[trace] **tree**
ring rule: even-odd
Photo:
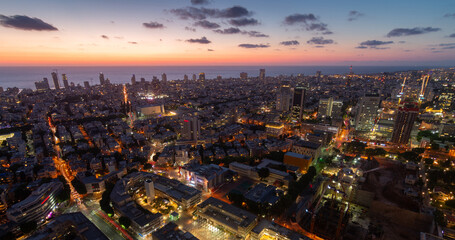
[[[28,221],[30,222],[27,222],[20,224],[20,228],[22,232],[26,234],[30,233],[36,229],[37,227],[37,223],[33,221]]]
[[[234,205],[240,207],[245,199],[244,198],[243,194],[235,190],[233,190],[229,192],[227,197],[233,204]]]
[[[424,160],[425,164],[430,165],[432,165],[434,161],[433,159],[429,158],[425,158]]]
[[[125,216],[121,216],[119,219],[119,222],[123,228],[128,229],[130,227],[131,223],[131,222],[130,218],[129,218]]]
[[[350,142],[345,144],[344,149],[345,147],[345,151],[355,154],[362,154],[367,146],[368,145],[364,143],[359,141],[352,141]]]
[[[438,151],[440,147],[441,146],[437,143],[433,142],[431,145],[431,149],[435,151]]]
[[[410,151],[406,151],[408,152],[401,153],[398,155],[402,158],[409,161],[415,162],[419,162],[420,160],[419,154],[415,152]]]
[[[151,167],[153,166],[149,163],[145,163],[147,164],[144,164],[143,169],[146,170],[153,168]]]
[[[71,183],[75,189],[79,194],[86,194],[87,192],[87,188],[86,190],[85,184],[83,184],[80,180],[79,181],[76,177]]]
[[[268,177],[270,173],[269,169],[264,167],[265,168],[259,168],[257,172],[258,172],[259,177],[263,180]]]

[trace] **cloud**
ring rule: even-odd
[[[207,49],[207,51],[215,51],[212,49]]]
[[[290,41],[284,41],[280,42],[280,45],[289,46],[293,46],[301,44],[296,40],[292,40]]]
[[[215,29],[220,27],[220,25],[216,23],[205,20],[200,20],[202,21],[198,21],[193,25],[195,26],[199,26],[203,28],[210,29]]]
[[[196,32],[196,29],[191,27],[185,27],[185,30],[189,31]]]
[[[358,47],[355,47],[359,49],[364,49],[368,48],[373,49],[388,49],[385,47],[378,47],[381,46],[392,44],[394,43],[393,41],[389,41],[371,40],[366,40],[368,41],[361,42]]]
[[[223,9],[202,8],[190,7],[174,9],[171,9],[170,12],[180,18],[185,20],[189,19],[198,20],[203,20],[209,17],[216,18],[237,18],[249,16],[253,13],[243,7],[239,6],[232,6],[234,7]]]
[[[128,42],[130,44],[135,44],[133,45],[138,44],[138,42],[132,41]]]
[[[448,13],[444,15],[444,17],[451,18],[455,18],[455,13]]]
[[[441,49],[455,49],[455,43],[442,43],[437,46],[441,47]]]
[[[348,21],[352,21],[356,20],[361,17],[365,15],[364,14],[354,10],[352,11],[350,11],[348,15]]]
[[[439,31],[441,30],[440,28],[426,27],[424,28],[420,27],[416,27],[414,28],[396,28],[390,31],[387,35],[387,37],[395,37],[406,36],[423,34],[433,32]]]
[[[309,44],[313,44],[322,45],[328,44],[332,44],[335,42],[331,39],[325,39],[322,37],[314,37],[306,42]]]
[[[163,24],[156,22],[150,21],[152,22],[147,23],[143,23],[143,26],[147,28],[154,29],[161,29],[165,27]]]
[[[320,19],[313,14],[311,13],[309,14],[295,14],[287,16],[284,21],[284,24],[289,25],[297,25],[302,26],[305,30],[310,31],[318,31],[322,32],[326,34],[331,34],[332,32],[327,28],[327,24],[324,23],[319,20]]]
[[[205,37],[203,37],[199,39],[190,39],[186,40],[186,42],[193,43],[208,44],[212,42]]]
[[[101,38],[105,39],[109,39],[110,38],[106,35],[101,35]]]
[[[253,25],[257,25],[259,24],[258,20],[257,20],[253,18],[241,18],[239,19],[233,19],[229,21],[230,24],[234,26],[240,27],[241,26]]]
[[[5,27],[13,28],[23,30],[27,30],[48,31],[58,31],[58,29],[52,25],[45,22],[38,18],[33,18],[23,15],[6,16],[0,14],[0,25],[4,26]]]
[[[209,1],[207,0],[191,0],[191,3],[194,5],[204,5],[209,3]]]
[[[234,34],[241,33],[241,30],[237,28],[232,27],[230,28],[229,28],[221,30],[220,29],[214,30],[214,32],[222,34]]]
[[[268,37],[270,36],[257,31],[242,31],[238,28],[230,27],[230,28],[224,29],[222,30],[220,29],[212,30],[216,33],[225,34],[240,34],[247,35],[251,37]]]
[[[245,34],[250,36],[251,37],[268,37],[270,36],[257,31],[243,31],[242,34]]]
[[[245,48],[267,48],[271,46],[268,44],[239,44],[238,47]]]
[[[450,35],[449,36],[449,37],[454,38],[455,38],[455,33],[454,33]]]

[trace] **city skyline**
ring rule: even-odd
[[[392,65],[409,66],[413,65],[446,66],[455,64],[455,27],[455,3],[451,1],[440,1],[436,4],[430,2],[392,1],[377,3],[354,1],[342,4],[333,1],[326,4],[294,1],[275,2],[249,1],[219,1],[194,0],[190,1],[135,1],[126,3],[114,1],[107,4],[101,1],[79,1],[75,3],[52,1],[28,1],[0,3],[0,33],[3,37],[0,46],[0,66],[93,65],[266,65]]]

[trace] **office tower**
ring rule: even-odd
[[[378,94],[365,94],[365,96],[361,98],[357,106],[357,111],[355,121],[355,129],[359,131],[370,131],[373,129],[378,113],[380,102],[380,98]]]
[[[131,84],[134,85],[136,84],[136,78],[134,73],[131,78]]]
[[[449,85],[445,86],[444,87],[441,91],[438,97],[437,96],[438,101],[437,102],[439,107],[443,109],[445,111],[451,111],[455,110],[455,101],[454,103],[455,95],[455,85],[447,84]]]
[[[260,69],[259,75],[259,79],[261,80],[265,80],[265,69]]]
[[[167,82],[167,76],[164,72],[162,75],[162,82],[165,83]]]
[[[419,112],[419,107],[417,103],[413,102],[405,102],[399,107],[397,115],[395,119],[394,127],[392,135],[391,142],[401,144],[407,144],[409,141],[412,129]]]
[[[305,88],[301,86],[297,86],[294,90],[293,101],[292,106],[292,110],[294,117],[298,117],[299,121],[301,121],[303,113],[305,103],[306,93],[306,88]]]
[[[289,111],[290,108],[292,104],[292,96],[293,98],[292,91],[289,81],[283,81],[281,86],[277,93],[277,97],[276,108],[278,111]]]
[[[155,197],[154,183],[153,182],[151,179],[146,179],[144,185],[146,192],[146,194],[148,202],[149,203],[151,204],[152,201]]]
[[[59,83],[58,76],[56,72],[53,72],[51,73],[54,84],[54,88],[57,90],[61,89],[60,88]]]
[[[222,76],[218,75],[217,78],[218,81],[222,80]]]
[[[245,72],[241,72],[240,75],[240,79],[245,80],[248,78],[248,74]]]
[[[105,84],[105,80],[104,75],[101,71],[99,75],[100,85],[104,85]]]
[[[199,136],[200,130],[200,121],[196,113],[193,115],[188,115],[188,116],[184,118],[183,125],[182,138],[186,140],[190,140],[197,141]]]
[[[321,77],[321,71],[317,71],[316,74],[316,78],[319,80]]]
[[[145,78],[141,78],[140,80],[142,84],[145,84],[146,82]]]
[[[192,80],[195,81],[196,81],[197,77],[196,79],[196,74],[193,74],[192,76]]]
[[[345,84],[348,89],[351,85],[352,77],[353,77],[352,64],[350,67],[350,72],[346,79],[346,83]]]
[[[43,80],[41,81],[35,82],[35,86],[38,91],[44,91],[50,89],[49,85],[48,80],[47,78],[43,78]]]
[[[184,81],[188,81],[189,77],[188,79],[188,75],[185,74],[183,78]]]
[[[326,99],[321,99],[319,100],[318,111],[318,117],[324,117],[341,118],[341,111],[343,103],[342,101],[336,100],[335,100],[331,97]]]
[[[3,93],[4,91],[3,87],[0,87],[0,93]]]
[[[89,82],[88,81],[84,81],[84,87],[86,88],[90,88]]]
[[[201,81],[205,81],[205,74],[206,73],[202,72],[200,73],[199,74],[199,80]]]
[[[62,74],[62,78],[65,90],[66,89],[70,88],[69,87],[68,79],[66,75],[67,74]]]

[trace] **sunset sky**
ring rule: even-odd
[[[0,66],[45,65],[348,65],[427,65],[442,66],[455,65],[455,0],[421,1],[387,0],[383,1],[364,1],[244,0],[233,1],[227,0],[111,0],[107,1],[93,0],[63,1],[59,0],[17,0],[0,2]]]

